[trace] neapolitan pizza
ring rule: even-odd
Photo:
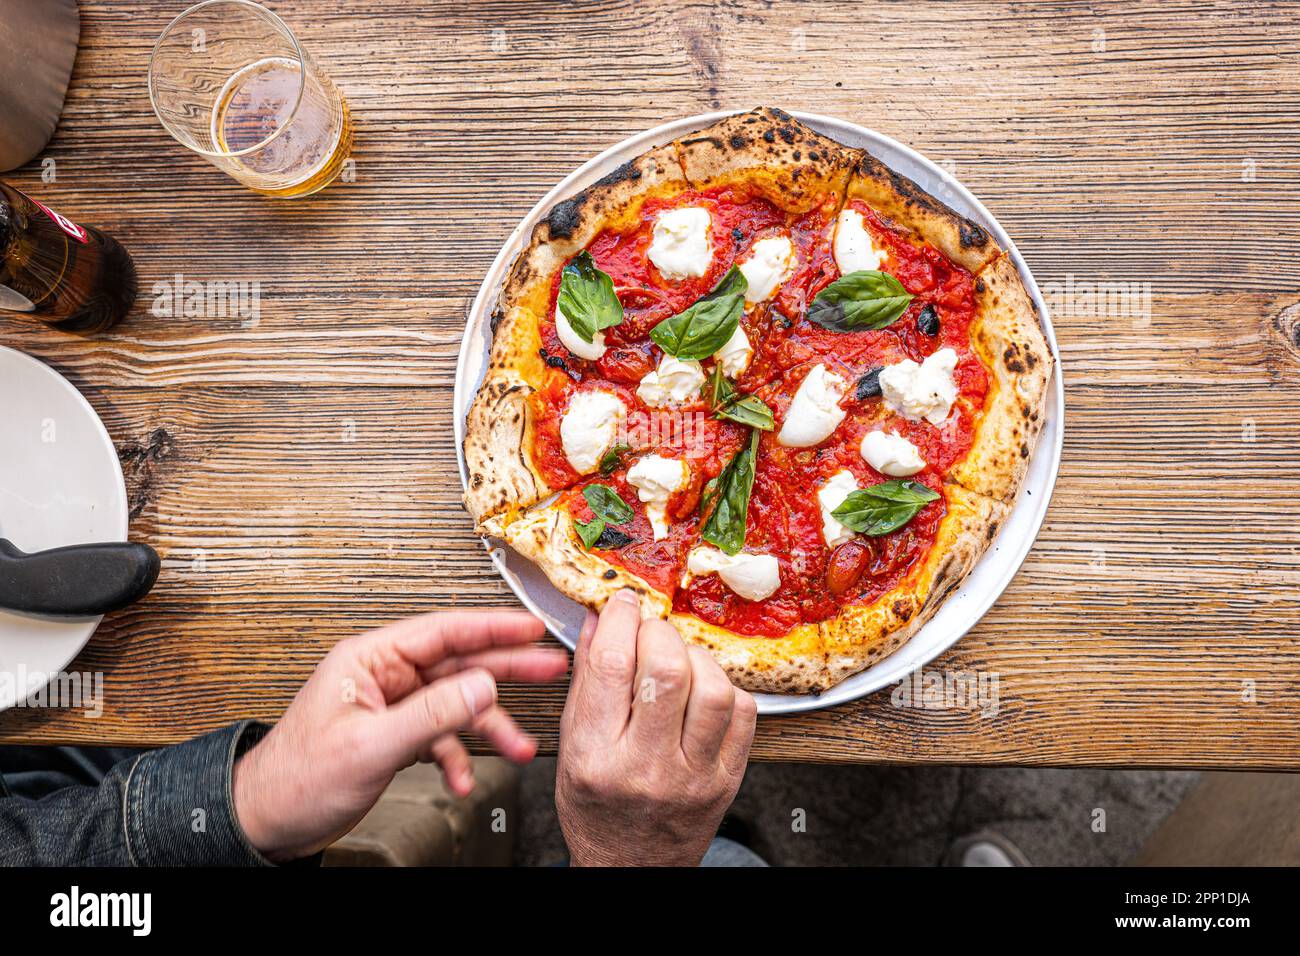
[[[1010,512],[1042,423],[1052,360],[1033,305],[1010,258],[983,230],[868,154],[821,136],[781,111],[765,108],[737,115],[644,154],[548,212],[509,274],[496,312],[490,361],[466,424],[467,504],[481,534],[499,538],[536,563],[563,593],[597,610],[620,587],[639,591],[644,615],[669,618],[686,640],[708,647],[739,687],[789,693],[824,690],[902,647],[960,584]]]

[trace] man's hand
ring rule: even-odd
[[[428,614],[339,642],[322,661],[275,727],[236,764],[232,787],[238,821],[254,847],[274,861],[310,856],[350,830],[373,805],[398,771],[419,761],[439,763],[453,792],[463,796],[474,788],[470,757],[455,733],[466,729],[487,740],[506,758],[522,763],[533,759],[537,746],[496,703],[496,680],[541,682],[553,679],[567,671],[567,652],[531,646],[544,632],[543,623],[523,611],[479,611]]]
[[[575,653],[572,684],[562,719],[556,791],[557,810],[573,865],[698,865],[741,783],[754,731],[757,710],[752,696],[733,686],[709,653],[700,647],[687,647],[672,626],[660,619],[641,622],[636,594],[625,589],[608,602],[597,623],[590,617]]]

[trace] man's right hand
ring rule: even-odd
[[[758,713],[752,696],[733,686],[711,655],[700,647],[687,647],[672,626],[661,620],[641,621],[637,596],[627,589],[612,597],[598,620],[590,616],[575,653],[572,682],[561,725],[555,802],[573,865],[698,865],[741,784]]]

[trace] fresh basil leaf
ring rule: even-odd
[[[768,405],[756,396],[738,393],[734,387],[723,375],[720,364],[714,366],[713,378],[708,386],[711,409],[716,416],[766,431],[774,429],[774,414]]]
[[[583,489],[583,495],[595,514],[613,524],[623,524],[633,519],[635,512],[612,488],[598,484],[590,484]]]
[[[606,530],[605,520],[597,516],[590,522],[575,521],[574,523],[579,535],[583,542],[585,548],[589,550],[596,544]]]
[[[846,332],[879,329],[889,326],[901,316],[913,298],[896,278],[890,274],[874,270],[860,270],[843,276],[824,289],[817,295],[807,313],[809,320],[833,331]]]
[[[741,395],[717,409],[716,414],[720,417],[764,431],[771,431],[774,427],[774,414],[771,408],[755,395]]]
[[[743,273],[738,266],[734,265],[724,275],[706,298],[718,297],[728,295],[738,295],[743,297],[748,290],[748,283]]]
[[[748,510],[755,474],[755,463],[760,432],[752,431],[749,445],[737,452],[717,478],[706,487],[706,497],[702,498],[702,509],[708,511],[700,536],[728,554],[738,554],[743,548],[746,539]]]
[[[702,489],[700,503],[698,507],[699,513],[703,516],[708,513],[709,504],[713,498],[722,475],[720,474],[706,481]]]
[[[595,546],[600,549],[611,550],[621,548],[635,541],[631,536],[620,530],[606,526],[597,540]]]
[[[650,336],[666,353],[684,361],[705,359],[722,348],[734,333],[743,312],[745,293],[749,285],[737,266],[732,266],[712,291],[681,312],[662,321],[651,330]]]
[[[724,375],[721,363],[714,363],[711,379],[706,387],[709,393],[707,397],[711,408],[715,409],[730,400],[734,395],[734,388]]]
[[[557,304],[576,334],[586,342],[592,343],[596,332],[622,323],[624,316],[623,308],[615,293],[612,278],[598,268],[588,251],[582,251],[565,266],[562,272]]]
[[[861,490],[851,492],[841,504],[831,512],[832,516],[850,530],[872,536],[880,536],[899,529],[909,521],[929,502],[940,498],[939,494],[922,484],[912,481],[889,480]]]
[[[630,446],[626,444],[617,444],[604,454],[600,460],[599,467],[600,474],[607,477],[621,465],[623,454],[630,450]]]

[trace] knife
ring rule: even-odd
[[[29,614],[63,616],[97,616],[126,606],[145,596],[156,582],[160,568],[160,557],[151,547],[136,543],[102,543],[77,545],[26,554],[6,539],[0,538],[0,608]]]

